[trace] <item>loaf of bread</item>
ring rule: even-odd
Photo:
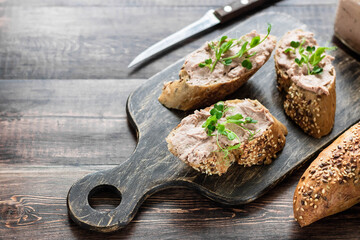
[[[277,76],[277,81],[278,89],[286,93],[284,104],[285,113],[308,134],[314,137],[319,138],[330,133],[334,124],[336,103],[335,81],[336,77],[335,70],[331,63],[334,58],[327,54],[318,65],[324,69],[322,73],[314,75],[308,74],[306,63],[301,67],[295,62],[295,58],[300,58],[299,54],[295,54],[291,52],[285,53],[286,48],[291,48],[291,42],[294,41],[300,42],[304,41],[303,45],[306,49],[307,45],[311,47],[318,45],[316,41],[313,37],[313,33],[303,31],[298,29],[286,33],[278,43],[274,57]]]
[[[360,174],[360,122],[353,126],[338,138],[329,146],[319,154],[319,155],[311,164],[302,176],[297,186],[294,194],[293,203],[294,216],[302,228],[320,219],[333,214],[346,210],[360,201],[360,184],[359,180]]]
[[[198,49],[187,56],[185,62],[180,71],[178,80],[165,83],[161,94],[159,97],[159,101],[168,108],[172,108],[182,110],[199,109],[197,108],[208,106],[224,99],[224,97],[234,92],[239,88],[266,63],[275,47],[276,37],[269,35],[262,43],[248,51],[246,55],[239,58],[234,58],[229,66],[219,63],[216,64],[212,73],[208,67],[200,67],[199,64],[205,60],[210,58],[215,59],[215,54],[213,49],[209,47],[209,43],[204,44],[202,48]],[[262,39],[266,37],[253,31],[241,37],[242,42],[249,41],[258,35]],[[225,53],[223,57],[234,56],[243,46],[239,43]],[[256,54],[249,58],[252,64],[252,68],[248,69],[242,65],[242,61],[252,54]]]
[[[281,123],[261,104],[256,100],[244,99],[246,100],[230,100],[223,103],[229,109],[219,121],[225,121],[226,117],[241,113],[244,117],[250,117],[258,122],[257,123],[245,125],[249,130],[256,133],[250,140],[249,136],[249,132],[236,124],[226,123],[226,127],[230,129],[239,136],[241,143],[240,147],[229,152],[227,156],[223,151],[220,151],[218,143],[224,147],[233,146],[239,143],[236,139],[231,141],[224,136],[220,135],[218,139],[214,136],[208,136],[202,125],[210,115],[210,111],[213,106],[207,108],[185,117],[177,127],[171,131],[166,140],[168,144],[168,148],[170,152],[195,169],[199,171],[210,175],[215,174],[221,175],[226,172],[234,161],[241,165],[248,166],[266,164],[270,164],[275,157],[277,152],[283,148],[285,144],[285,135],[288,133],[286,127]]]

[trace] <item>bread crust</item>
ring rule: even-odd
[[[353,126],[338,138],[329,146],[319,154],[319,155],[311,164],[303,174],[294,192],[293,207],[295,220],[303,227],[308,225],[324,217],[346,210],[360,201],[360,184],[359,180],[360,168],[360,122]]]
[[[274,55],[276,73],[277,75],[277,84],[279,91],[283,91],[286,93],[284,103],[284,110],[287,115],[308,134],[316,138],[320,138],[330,133],[333,127],[335,119],[336,101],[336,73],[333,67],[331,75],[335,78],[334,79],[328,88],[329,92],[329,95],[323,94],[316,94],[316,93],[302,88],[295,84],[286,73],[279,65],[277,59],[277,54]],[[282,39],[278,42],[277,46],[281,45]]]
[[[228,95],[234,92],[239,88],[267,62],[271,55],[271,51],[267,56],[263,64],[253,68],[240,76],[236,77],[229,81],[220,83],[216,83],[204,85],[195,85],[187,83],[189,79],[189,75],[185,70],[183,66],[179,73],[179,80],[169,82],[165,83],[163,87],[162,92],[158,99],[161,103],[167,107],[187,111],[185,110],[197,109],[206,106],[208,106],[220,100],[222,100]],[[275,42],[275,37],[270,35],[270,39],[274,39]]]
[[[220,151],[213,151],[210,156],[202,161],[201,164],[196,164],[192,162],[185,162],[198,171],[205,173],[209,175],[216,174],[221,175],[226,172],[233,162],[236,162],[241,165],[247,166],[267,164],[271,163],[273,158],[276,158],[276,153],[284,147],[286,140],[285,135],[287,135],[287,128],[271,114],[270,114],[274,121],[274,122],[264,133],[264,134],[246,143],[241,145],[241,147],[230,152],[226,160],[224,153]],[[243,99],[245,100],[234,99],[226,101],[225,104],[229,103],[238,104],[246,100],[250,101],[254,104],[259,105],[266,109],[261,103],[256,100]],[[178,156],[175,147],[167,137],[168,147],[169,151],[176,156]],[[212,106],[205,108],[206,112],[211,110]],[[181,126],[181,122],[169,135]]]

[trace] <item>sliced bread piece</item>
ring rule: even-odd
[[[336,76],[335,69],[331,63],[334,58],[328,54],[320,61],[319,66],[324,69],[322,73],[314,75],[308,74],[306,63],[301,67],[295,62],[295,58],[301,59],[298,53],[289,52],[285,53],[286,49],[291,48],[291,41],[300,42],[304,41],[303,47],[318,45],[316,41],[313,37],[313,33],[303,31],[298,29],[286,33],[278,43],[274,57],[277,76],[277,83],[279,91],[283,90],[286,94],[284,105],[285,113],[308,134],[314,137],[319,138],[330,133],[333,127],[335,118],[336,98],[335,84]]]
[[[318,156],[309,166],[300,179],[294,193],[293,204],[294,216],[302,228],[324,217],[343,211],[360,202],[360,183],[359,179],[360,171],[360,122],[349,129],[318,155]]]
[[[241,143],[239,148],[229,151],[227,154],[219,148],[219,145],[224,148],[237,145],[239,142],[237,139],[231,140],[221,134],[219,137],[208,135],[202,125],[210,115],[210,111],[213,106],[197,111],[183,119],[179,125],[171,131],[166,140],[168,144],[168,148],[170,152],[195,169],[199,171],[210,175],[215,174],[221,175],[226,172],[233,162],[237,161],[241,165],[248,166],[266,164],[270,164],[278,151],[284,147],[285,143],[287,131],[286,127],[281,123],[261,104],[256,100],[244,99],[246,100],[229,100],[223,104],[229,109],[218,121],[223,122],[230,116],[240,114],[244,117],[250,117],[258,122],[256,123],[246,124],[247,130],[233,123],[226,123],[226,127],[232,131],[238,136]],[[256,133],[250,139],[250,132]]]
[[[208,106],[222,99],[226,96],[234,92],[240,87],[254,74],[263,66],[270,56],[275,47],[276,37],[269,35],[262,43],[251,49],[241,58],[234,58],[229,66],[218,62],[212,72],[208,67],[200,67],[199,64],[210,58],[215,59],[214,49],[209,46],[210,43],[206,43],[201,47],[187,56],[185,62],[180,71],[178,80],[165,83],[161,94],[159,100],[162,104],[169,108],[184,110],[196,109],[201,107]],[[258,34],[255,30],[241,38],[241,43],[237,44],[224,53],[224,57],[232,56],[241,51],[242,43],[249,41],[258,35],[263,39],[265,35]],[[248,69],[242,66],[245,57],[255,54],[249,58],[252,64],[252,68]]]

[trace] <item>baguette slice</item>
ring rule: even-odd
[[[290,41],[296,41],[301,42],[305,40],[304,46],[317,46],[316,40],[313,37],[313,33],[307,32],[298,29],[289,32],[284,35],[282,39],[278,42],[276,52],[274,57],[277,76],[277,83],[279,91],[283,90],[286,94],[284,104],[285,113],[308,134],[316,138],[329,134],[333,127],[335,118],[336,98],[335,84],[336,76],[335,69],[330,62],[335,59],[328,54],[319,64],[324,70],[321,74],[313,75],[308,75],[305,63],[301,69],[294,61],[296,57],[300,59],[300,56],[292,53],[284,53],[285,49],[290,48]]]
[[[172,130],[166,139],[169,151],[186,163],[198,171],[211,175],[216,174],[220,175],[226,172],[233,162],[237,161],[241,165],[248,166],[266,164],[270,164],[275,157],[277,152],[283,148],[285,144],[285,135],[288,133],[286,127],[281,123],[261,104],[256,100],[244,99],[246,100],[230,100],[225,102],[225,106],[230,108],[219,121],[224,121],[226,116],[230,116],[239,113],[246,117],[251,117],[259,122],[255,124],[246,124],[247,128],[253,131],[258,131],[250,141],[249,138],[249,132],[234,124],[228,123],[226,127],[236,133],[242,142],[240,148],[230,151],[226,158],[224,152],[220,150],[217,144],[216,136],[208,136],[205,131],[202,125],[210,115],[209,111],[214,107],[212,106],[199,111],[184,118],[178,126]],[[233,146],[240,143],[236,140],[229,141],[225,136],[219,135],[219,142],[221,146]]]
[[[240,87],[254,74],[263,66],[270,56],[275,47],[276,37],[269,35],[266,40],[249,51],[248,54],[250,55],[256,52],[256,54],[249,59],[253,67],[249,70],[242,66],[241,62],[245,59],[244,57],[233,59],[233,61],[228,67],[218,62],[212,73],[208,67],[200,68],[198,64],[210,58],[215,59],[214,52],[209,46],[209,43],[204,44],[202,48],[198,49],[187,56],[185,62],[180,71],[178,80],[165,83],[161,94],[158,99],[162,104],[169,108],[184,110],[196,109],[201,107],[208,106],[222,99],[226,96],[234,92]],[[252,31],[252,32],[240,38],[246,41],[250,41],[254,36],[260,36],[262,40],[265,36]],[[224,57],[235,55],[241,48],[240,44],[227,51],[224,55]]]
[[[360,168],[360,122],[349,129],[324,150],[319,155],[311,164],[301,177],[294,194],[293,204],[294,216],[302,228],[324,217],[346,210],[360,201],[360,184],[359,180]]]

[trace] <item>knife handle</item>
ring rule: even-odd
[[[219,19],[221,23],[223,23],[234,18],[251,10],[261,5],[267,1],[265,0],[240,0],[233,2],[223,7],[219,8],[214,12],[215,16]]]

